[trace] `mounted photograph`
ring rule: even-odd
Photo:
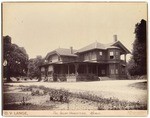
[[[2,61],[2,102],[3,116],[147,116],[148,102],[148,82],[147,67],[148,63],[147,58],[147,28],[148,24],[147,19],[147,2],[3,2],[2,5]]]

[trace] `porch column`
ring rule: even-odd
[[[89,72],[88,68],[88,64],[86,64],[86,71],[87,75]]]
[[[75,64],[75,74],[77,77],[78,73],[78,69],[79,65],[77,64]]]
[[[96,73],[98,77],[98,65],[96,65]]]
[[[68,77],[70,75],[69,66],[68,64]]]
[[[124,54],[124,60],[126,64],[126,54]]]

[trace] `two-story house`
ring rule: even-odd
[[[71,46],[70,49],[59,48],[48,53],[45,58],[45,64],[44,64],[40,66],[41,72],[41,78],[42,80],[51,81],[76,81],[77,76],[82,75],[87,75],[92,74],[99,77],[106,77],[118,79],[121,79],[126,77],[126,55],[131,52],[121,43],[121,42],[117,40],[117,36],[115,34],[114,38],[114,42],[112,43],[106,44],[102,44],[98,42],[95,42],[78,50],[74,50]],[[121,60],[121,55],[124,55],[124,60]]]

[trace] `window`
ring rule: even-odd
[[[96,55],[94,51],[92,54],[92,60],[96,60]]]
[[[88,53],[84,54],[84,60],[88,60],[88,54],[86,54]]]
[[[110,52],[110,56],[113,56],[115,54],[112,52]]]
[[[114,52],[110,52],[110,59],[114,59]]]
[[[120,57],[118,50],[117,52],[116,50],[116,59],[119,59]]]
[[[118,69],[116,69],[116,74],[118,74]]]
[[[100,50],[99,55],[103,56],[102,55],[102,52]]]
[[[119,52],[116,52],[117,57],[119,54]]]
[[[114,69],[111,69],[111,74],[114,74]]]

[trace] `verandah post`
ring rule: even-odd
[[[75,64],[75,74],[77,77],[78,73],[78,69],[79,65],[77,64]]]
[[[70,76],[69,65],[68,63],[68,76]]]
[[[86,64],[86,69],[87,75],[89,73],[88,66],[88,64]]]
[[[98,63],[96,66],[96,73],[98,77]]]

